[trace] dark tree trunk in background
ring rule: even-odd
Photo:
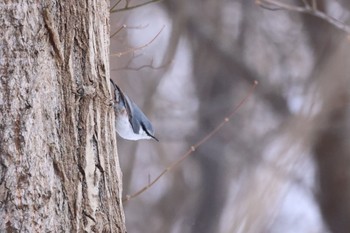
[[[327,65],[321,65],[317,77],[320,80],[323,97],[323,112],[320,123],[319,130],[313,150],[318,170],[319,187],[318,198],[320,205],[322,215],[331,232],[338,233],[342,233],[349,232],[350,226],[350,176],[349,169],[350,165],[349,142],[350,136],[349,113],[348,109],[349,105],[349,77],[350,69],[349,65],[350,53],[350,47],[348,43],[344,43],[341,39],[338,44],[343,45],[333,50],[329,59]]]
[[[305,15],[306,26],[313,50],[318,59],[311,78],[320,88],[321,99],[318,99],[324,108],[319,117],[319,125],[315,125],[316,139],[314,147],[316,165],[318,170],[318,177],[319,185],[318,200],[323,218],[331,232],[340,233],[348,232],[350,228],[350,198],[350,176],[349,169],[350,165],[349,144],[349,114],[348,110],[349,104],[348,87],[350,70],[348,65],[350,50],[349,44],[344,42],[344,33],[318,18]],[[191,15],[188,25],[189,37],[192,41],[199,34],[203,33],[194,44],[194,74],[202,85],[197,87],[201,104],[212,107],[216,113],[224,111],[216,109],[217,103],[224,103],[230,100],[220,99],[219,93],[215,93],[216,89],[224,93],[229,93],[228,89],[230,80],[226,80],[226,85],[220,86],[219,80],[231,75],[223,72],[227,69],[231,72],[233,77],[237,77],[237,73],[246,79],[254,76],[258,81],[260,76],[244,71],[244,64],[237,63],[235,59],[229,58],[234,56],[223,50],[226,54],[215,48],[217,38],[213,37],[208,39],[210,24],[206,23],[206,31],[201,29],[199,22],[205,21],[205,19],[196,19],[195,15]],[[222,158],[216,157],[215,161],[207,162],[204,155],[199,155],[200,163],[203,169],[203,198],[199,205],[198,217],[196,215],[196,223],[193,228],[194,232],[213,232],[215,225],[215,219],[219,213],[217,209],[221,208],[220,200],[226,196],[219,194],[225,189],[219,188],[215,175],[219,175],[222,169],[215,169]],[[256,95],[261,94],[273,108],[277,107],[279,114],[286,113],[284,101],[272,92],[262,83],[258,89],[266,89],[270,91],[257,91]],[[216,118],[217,114],[211,115],[200,108],[199,113],[199,125],[213,127],[212,123],[220,121]],[[206,154],[210,154],[214,149],[205,148]],[[213,155],[222,153],[217,147]],[[209,54],[201,54],[205,50],[210,51]],[[215,23],[214,10],[211,11]],[[226,58],[218,62],[220,56]],[[205,58],[206,63],[201,62],[201,58]],[[215,35],[215,26],[211,32]],[[209,177],[205,177],[205,173],[210,173]],[[225,60],[230,62],[225,67]],[[216,57],[212,62],[210,57]],[[217,177],[223,178],[224,174]],[[317,36],[322,34],[323,37]],[[271,93],[266,95],[263,93]],[[211,211],[204,211],[210,209]]]
[[[327,122],[325,122],[325,129],[320,136],[315,148],[316,159],[319,171],[320,187],[320,191],[319,200],[323,216],[331,231],[335,233],[344,233],[349,232],[350,226],[349,217],[350,219],[350,205],[349,201],[350,191],[350,178],[349,169],[350,165],[349,154],[349,127],[345,125],[348,118],[345,112],[346,107],[342,108],[339,108],[331,114]]]
[[[196,214],[194,218],[195,223],[193,225],[192,232],[201,232],[205,233],[214,232],[218,232],[220,215],[221,211],[225,204],[227,192],[227,187],[224,183],[225,179],[227,159],[225,155],[225,148],[226,142],[221,134],[209,141],[199,149],[195,158],[200,166],[202,178],[201,181],[201,190]],[[194,64],[194,69],[195,83],[197,87],[199,98],[202,100],[199,109],[199,125],[204,126],[199,129],[197,135],[204,135],[212,130],[218,122],[222,121],[223,117],[223,113],[233,105],[233,99],[226,98],[232,88],[232,80],[226,77],[230,77],[225,67],[219,60],[214,58],[210,59],[210,54],[215,54],[216,51],[207,44],[202,42],[193,52],[194,56],[197,58]],[[198,34],[195,34],[190,38],[194,41],[199,41]],[[214,107],[209,112],[207,106]]]
[[[117,154],[113,112],[110,106],[109,73],[109,1],[59,1],[54,4],[49,1],[26,1],[19,3],[0,3],[0,169],[0,232],[125,232],[124,217],[121,199],[121,174]]]

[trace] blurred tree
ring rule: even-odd
[[[170,0],[130,15],[130,20],[137,15],[154,17],[148,27],[152,27],[152,22],[169,21],[170,35],[168,46],[164,51],[165,64],[170,61],[184,60],[184,54],[189,54],[191,62],[187,82],[179,87],[177,81],[180,77],[174,78],[173,85],[163,85],[174,70],[182,70],[184,65],[168,69],[158,86],[153,106],[161,105],[166,107],[151,109],[162,132],[160,136],[161,143],[148,153],[143,153],[130,169],[134,177],[146,176],[148,165],[162,170],[165,158],[173,157],[171,148],[187,144],[186,148],[211,131],[244,95],[247,88],[254,80],[260,81],[253,100],[249,101],[220,133],[198,149],[182,168],[173,172],[140,200],[131,201],[128,211],[129,227],[135,232],[242,232],[246,233],[267,232],[271,233],[318,232],[347,232],[350,206],[348,198],[350,193],[349,176],[349,98],[349,43],[344,32],[348,32],[349,27],[343,23],[349,20],[349,1],[290,1],[268,0],[261,1],[227,0],[216,1],[206,0]],[[156,70],[141,72],[124,71],[132,87],[149,77],[159,75]],[[156,45],[137,57],[138,64],[147,63],[147,59],[142,60],[142,55],[159,54],[162,47]],[[190,106],[189,96],[183,90],[193,84],[198,106]],[[170,96],[174,91],[184,97],[166,105],[162,92]],[[189,109],[196,109],[197,114],[186,117],[177,111],[179,105]],[[196,121],[198,128],[187,130],[182,126],[191,121]],[[145,213],[158,224],[146,225],[142,217]],[[165,10],[167,17],[158,17],[153,13]],[[163,119],[175,114],[181,121]],[[154,154],[157,159],[152,160],[143,154]],[[143,37],[130,35],[130,41]],[[155,88],[149,94],[139,96],[153,96]],[[258,2],[270,2],[261,7]],[[140,206],[144,206],[143,213],[139,212]],[[143,226],[134,226],[141,221]]]
[[[350,47],[347,40],[344,42],[340,40],[336,43],[343,46],[335,47],[329,52],[327,63],[320,66],[317,72],[317,79],[320,87],[322,107],[322,111],[319,117],[315,135],[315,143],[313,146],[315,160],[318,168],[319,190],[317,194],[323,216],[328,225],[331,232],[339,233],[346,232],[350,229],[350,224],[348,220],[350,217],[350,202],[349,198],[350,192],[350,173],[348,172],[350,164],[350,145],[349,141],[350,137],[349,112],[349,84],[350,80],[349,78],[350,68],[348,64],[350,57]]]

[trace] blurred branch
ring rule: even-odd
[[[114,13],[124,11],[130,10],[147,5],[153,3],[159,2],[162,0],[152,0],[142,3],[131,6],[129,6],[130,0],[126,0],[125,3],[124,7],[123,8],[115,9],[114,8],[122,1],[120,0],[111,8],[110,13]]]
[[[110,37],[111,38],[115,36],[117,34],[123,29],[127,27],[126,26],[125,24],[123,25],[118,29],[117,30],[117,31],[113,33]]]
[[[164,68],[170,64],[171,62],[171,61],[155,67],[153,58],[151,59],[149,64],[145,64],[138,67],[133,67],[130,65],[131,63],[137,56],[135,56],[129,60],[126,66],[120,68],[112,69],[113,71],[124,70],[131,70],[138,71],[145,68],[148,68],[156,70]]]
[[[123,25],[118,29],[117,30],[117,31],[113,33],[110,37],[111,38],[115,36],[117,34],[123,29],[127,28],[128,29],[143,29],[148,27],[149,25],[149,24],[137,26],[128,26],[124,24],[125,25]]]
[[[205,143],[214,136],[223,128],[225,124],[229,122],[236,113],[247,101],[252,95],[254,92],[258,83],[259,82],[255,81],[254,82],[251,88],[246,95],[233,110],[230,114],[223,119],[220,124],[213,129],[210,133],[205,136],[199,141],[194,145],[191,146],[189,150],[176,161],[172,163],[167,167],[153,180],[147,185],[142,188],[138,191],[133,194],[129,195],[125,195],[127,196],[123,199],[124,202],[129,200],[138,196],[149,189],[159,180],[166,174],[172,170],[178,165],[188,158],[189,156],[203,144]]]
[[[165,64],[158,66],[154,66],[153,61],[153,59],[152,59],[150,64],[148,64],[142,65],[138,67],[134,67],[128,66],[122,68],[116,69],[119,70],[121,69],[126,70],[131,70],[138,71],[145,68],[149,68],[155,70],[161,69],[167,66],[169,64]]]
[[[141,50],[149,45],[155,41],[155,40],[161,33],[165,27],[164,25],[161,29],[153,39],[147,43],[141,46],[135,48],[131,48],[123,52],[115,53],[111,54],[111,56],[115,56],[120,57],[129,53],[132,53],[138,50]]]
[[[111,13],[114,9],[122,0],[118,0],[112,7],[110,10]]]
[[[298,6],[292,5],[276,0],[256,0],[256,4],[264,8],[271,10],[285,10],[309,14],[317,17],[324,20],[339,29],[349,34],[350,34],[350,27],[344,23],[321,11],[317,9],[317,5],[315,0],[312,0],[312,5],[309,5],[306,0],[303,0],[304,6]]]

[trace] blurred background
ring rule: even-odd
[[[178,167],[170,172],[144,193],[124,203],[128,233],[307,233],[350,232],[350,107],[349,103],[350,81],[350,42],[347,34],[324,20],[317,17],[268,6],[270,10],[256,4],[254,0],[165,0],[126,11],[121,10],[111,14],[111,76],[117,83],[144,111],[154,125],[159,142],[118,140],[119,155],[123,173],[124,196],[136,192],[159,174],[167,166],[181,157],[189,148],[214,129],[248,93],[255,79],[259,82],[255,92],[218,134],[205,143]],[[345,0],[280,1],[302,8],[304,3],[317,4],[318,10],[345,23],[349,22],[350,2]],[[126,7],[125,1],[111,1],[111,7],[119,2],[114,9],[122,9]],[[128,0],[129,6],[141,4],[145,1]]]

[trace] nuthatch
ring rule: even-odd
[[[131,140],[150,139],[156,139],[154,140],[159,141],[154,135],[154,131],[151,123],[149,120],[135,103],[125,95],[117,85],[111,80],[110,80],[114,88],[114,94],[113,105],[115,113],[116,121],[115,126],[116,124],[116,130],[121,137],[125,139]]]

